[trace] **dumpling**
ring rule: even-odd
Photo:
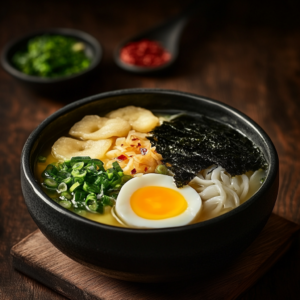
[[[106,139],[115,136],[121,137],[127,135],[131,128],[130,124],[126,120],[119,118],[113,118],[111,119],[103,117],[100,117],[96,115],[87,115],[80,121],[74,124],[72,128],[70,129],[69,134],[72,136],[79,138],[83,140],[95,140]]]
[[[111,112],[106,115],[106,117],[111,118],[121,118],[129,122],[133,129],[140,132],[146,133],[150,131],[159,124],[159,119],[152,114],[152,112],[146,109],[138,107],[132,106],[126,106],[128,107],[121,108]]]
[[[60,160],[64,160],[69,159],[76,156],[89,156],[92,158],[103,159],[106,153],[112,144],[112,139],[105,139],[97,141],[90,140],[86,141],[82,141],[75,139],[67,137],[61,137],[56,141],[52,147],[52,154],[56,159]]]

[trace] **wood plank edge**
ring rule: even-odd
[[[30,264],[28,262],[24,262],[24,259],[19,256],[13,255],[13,266],[16,270],[37,281],[46,286],[52,290],[72,300],[80,300],[84,299],[93,300],[105,300],[94,295],[88,294],[84,291],[65,280],[61,278],[58,278],[53,274],[39,267],[34,267]],[[64,286],[63,291],[59,286]]]
[[[16,244],[11,248],[10,253],[13,256],[15,256],[17,252],[18,251],[14,251],[24,244],[26,244],[31,237],[37,234],[39,234],[40,230],[38,229],[36,230],[30,234],[28,235]]]

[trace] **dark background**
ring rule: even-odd
[[[157,76],[143,76],[133,75],[119,69],[113,62],[113,51],[120,41],[154,25],[181,11],[190,1],[185,0],[113,1],[20,1],[2,1],[0,5],[0,50],[11,39],[37,29],[53,27],[63,27],[79,29],[92,35],[101,43],[104,49],[103,60],[94,77],[81,92],[77,92],[59,99],[36,94],[23,87],[2,69],[0,69],[0,134],[1,138],[0,151],[0,299],[63,299],[65,298],[16,271],[11,266],[10,248],[37,228],[27,211],[21,192],[19,173],[20,156],[23,145],[31,131],[48,116],[67,103],[94,94],[117,89],[139,87],[172,89],[194,93],[219,100],[234,107],[250,116],[268,133],[274,143],[280,157],[280,187],[274,213],[300,225],[300,176],[299,172],[300,160],[300,109],[300,24],[299,19],[300,1],[214,1],[204,5],[185,28],[181,41],[179,61],[168,73]],[[300,245],[299,238],[286,255],[247,292],[239,299],[299,299],[300,291]]]

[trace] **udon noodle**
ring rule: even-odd
[[[215,166],[215,165],[200,172],[189,184],[191,186],[199,193],[203,204],[203,212],[202,218],[207,219],[217,216],[237,207],[244,202],[255,193],[259,187],[261,178],[265,178],[265,171],[260,169],[254,172],[248,172],[245,174],[239,175],[232,177],[227,173],[225,169],[220,166]]]

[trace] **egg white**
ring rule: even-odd
[[[195,218],[200,211],[202,206],[202,202],[200,196],[194,189],[189,186],[185,186],[182,188],[177,188],[171,176],[156,174],[147,174],[140,177],[133,178],[123,185],[119,193],[116,203],[115,211],[118,217],[126,224],[131,227],[150,228],[162,228],[180,226],[188,224]],[[181,214],[174,217],[158,220],[145,219],[137,215],[136,214],[131,207],[130,202],[130,198],[135,191],[146,186],[156,186],[169,188],[178,192],[184,197],[188,205],[187,209]]]

